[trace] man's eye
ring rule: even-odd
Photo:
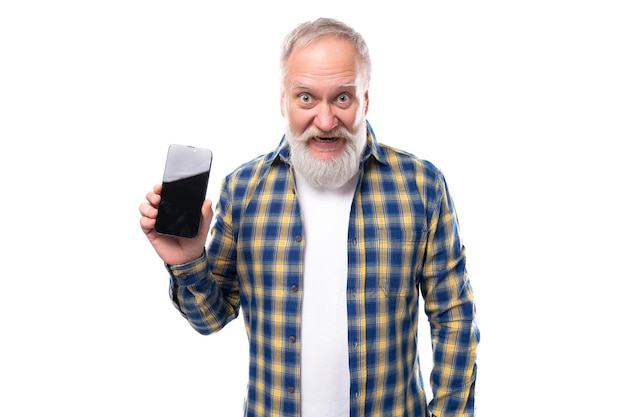
[[[312,97],[310,95],[306,94],[301,94],[300,97],[301,101],[305,103],[310,103],[312,101]]]
[[[338,96],[337,99],[338,102],[343,103],[348,102],[350,98],[349,95],[345,94],[342,94]]]

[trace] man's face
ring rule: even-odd
[[[292,148],[292,156],[317,164],[317,170],[327,162],[331,164],[347,157],[346,153],[357,153],[356,169],[366,141],[366,116],[368,105],[368,95],[359,71],[360,57],[350,42],[333,36],[326,36],[307,46],[295,49],[288,58],[285,68],[284,91],[281,97],[281,113],[288,119],[287,139]],[[344,184],[326,184],[332,186],[339,186]],[[307,155],[293,155],[299,152]],[[299,168],[294,160],[295,168]]]

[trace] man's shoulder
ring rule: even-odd
[[[230,175],[239,175],[243,172],[246,172],[253,168],[263,164],[266,159],[268,154],[261,154],[241,164],[231,171]]]
[[[393,169],[398,169],[405,173],[419,172],[425,175],[437,177],[442,175],[441,171],[435,164],[428,160],[419,157],[413,153],[390,145],[379,143],[378,147],[381,154],[381,160]]]
[[[281,157],[275,150],[258,156],[243,163],[227,174],[224,180],[223,186],[235,195],[248,195],[257,188],[258,184],[263,183],[271,179],[277,183],[283,183],[287,181],[286,165]]]
[[[259,174],[260,171],[266,166],[271,164],[272,157],[275,153],[273,152],[258,155],[258,156],[239,165],[227,175],[227,179],[249,179]]]

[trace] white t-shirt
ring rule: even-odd
[[[349,417],[350,405],[350,383],[347,320],[347,302],[346,298],[347,276],[347,248],[349,217],[356,184],[356,176],[344,186],[336,190],[319,189],[312,186],[301,176],[296,173],[297,193],[304,224],[305,251],[302,317],[302,350],[301,355],[302,417]]]

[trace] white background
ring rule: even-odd
[[[443,170],[458,208],[472,282],[477,298],[482,336],[477,389],[478,413],[481,417],[604,415],[623,414],[624,352],[618,341],[624,327],[625,248],[623,143],[626,138],[626,15],[621,1],[448,1],[411,3],[398,1],[238,2],[178,1],[24,1],[4,1],[0,6],[0,61],[1,295],[0,416],[105,416],[202,415],[225,417],[241,415],[247,368],[247,345],[241,317],[209,338],[195,333],[169,303],[167,273],[140,230],[138,208],[146,192],[161,179],[167,147],[172,142],[211,147],[215,157],[208,196],[216,198],[221,178],[236,166],[277,145],[285,123],[279,113],[278,48],[286,32],[300,22],[322,16],[341,18],[363,33],[370,46],[373,64],[369,119],[380,141],[429,159]]]

